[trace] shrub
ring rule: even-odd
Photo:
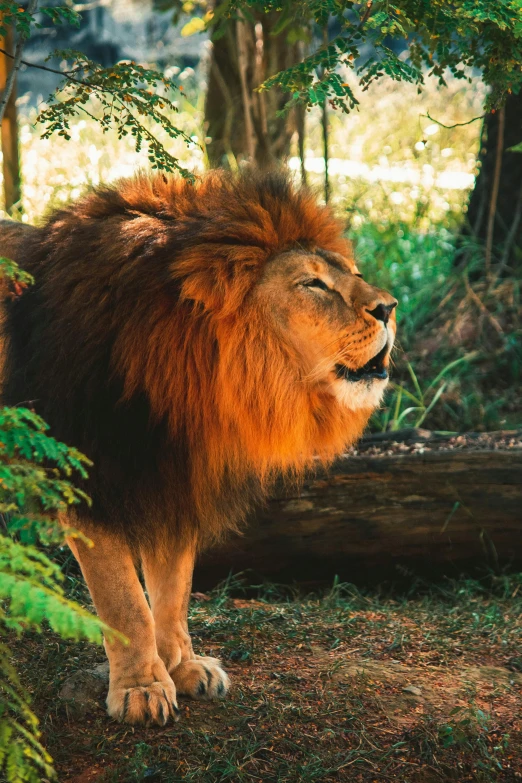
[[[47,434],[48,425],[28,408],[0,408],[0,512],[4,522],[3,531],[0,535],[0,631],[3,641],[0,645],[0,778],[12,783],[34,783],[54,777],[51,758],[39,741],[38,720],[30,707],[28,694],[17,676],[9,646],[9,635],[41,630],[44,622],[63,637],[101,642],[102,632],[111,632],[97,618],[65,596],[61,583],[63,579],[61,572],[39,545],[63,541],[65,534],[81,535],[75,531],[62,529],[56,518],[72,504],[89,501],[88,497],[70,482],[74,474],[86,477],[87,458],[76,450],[58,442]],[[0,274],[9,280],[13,295],[19,295],[31,281],[13,262],[0,258]]]

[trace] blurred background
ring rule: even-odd
[[[359,106],[347,115],[326,102],[309,110],[293,107],[283,118],[276,114],[289,98],[275,89],[261,95],[252,93],[253,139],[244,125],[243,94],[236,39],[225,34],[213,41],[197,21],[205,11],[204,3],[168,1],[155,7],[119,0],[95,0],[77,7],[82,13],[79,27],[41,22],[24,47],[24,59],[41,67],[20,66],[14,105],[2,124],[4,214],[26,222],[39,222],[49,210],[79,196],[85,188],[122,177],[149,166],[146,146],[138,153],[131,134],[119,138],[116,128],[102,128],[94,119],[97,102],[71,122],[70,140],[56,133],[44,140],[37,117],[60,82],[58,74],[40,68],[61,69],[60,57],[45,60],[52,49],[76,49],[105,66],[123,59],[155,67],[180,87],[169,96],[178,112],[174,123],[192,139],[190,143],[169,138],[161,128],[155,133],[168,150],[195,174],[217,164],[235,168],[251,156],[262,166],[284,163],[344,219],[365,277],[397,295],[399,328],[391,391],[370,425],[375,432],[416,426],[446,432],[516,429],[522,426],[520,292],[522,181],[522,155],[508,148],[522,140],[522,99],[510,95],[499,142],[498,113],[483,120],[486,89],[476,72],[469,71],[470,82],[445,75],[446,87],[429,77],[420,93],[415,85],[383,79],[364,92]],[[314,36],[335,36],[335,30],[311,31],[309,42],[270,35],[269,20],[244,24],[250,88],[292,61],[299,47],[314,45]],[[493,227],[490,218],[491,170],[499,156],[502,166]],[[347,70],[341,76],[349,85],[354,75]],[[265,70],[259,74],[261,50]]]

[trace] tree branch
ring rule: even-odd
[[[6,110],[8,101],[14,86],[17,74],[21,64],[22,54],[25,41],[27,36],[19,34],[13,57],[13,66],[7,77],[5,87],[0,100],[0,122],[2,121]],[[29,0],[27,11],[30,17],[35,13],[38,4],[38,0]]]
[[[368,19],[371,13],[373,2],[373,0],[367,0],[366,5],[366,9],[362,17],[360,22],[360,26],[363,26]]]
[[[86,87],[96,92],[106,93],[118,99],[120,97],[117,92],[100,84],[95,84],[89,81],[77,78],[71,75],[85,70],[81,67],[68,71],[63,71],[39,64],[29,62],[21,58],[19,64],[59,75],[69,82]],[[0,48],[0,53],[4,54],[13,60],[16,56],[11,54],[2,48]],[[139,96],[134,96],[137,102]]]
[[[71,71],[63,71],[39,64],[29,62],[23,59],[19,59],[19,65],[23,65],[55,74],[65,78],[69,81],[94,89],[96,88],[89,82],[71,76],[71,74],[79,72],[82,69],[75,69]],[[15,59],[15,56],[0,47],[0,52],[12,59]]]
[[[434,118],[428,112],[425,114],[421,114],[420,116],[428,118],[430,120],[434,123],[446,129],[454,129],[454,128],[466,126],[473,123],[486,117],[486,114],[481,115],[473,118],[468,121],[459,123],[455,123],[451,125],[447,125],[439,121]]]

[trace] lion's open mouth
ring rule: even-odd
[[[386,379],[388,375],[387,369],[384,365],[384,360],[388,352],[388,346],[386,343],[382,350],[364,365],[356,370],[353,370],[342,364],[337,364],[335,367],[337,377],[350,382],[355,382],[363,380],[378,379]]]

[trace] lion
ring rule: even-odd
[[[100,619],[127,637],[104,640],[110,669],[108,714],[121,722],[163,724],[179,715],[177,695],[209,700],[225,696],[230,682],[218,659],[194,654],[188,630],[187,614],[195,556],[202,547],[241,525],[252,505],[265,497],[277,475],[298,479],[307,468],[330,461],[361,435],[386,388],[395,330],[395,298],[362,279],[340,221],[308,191],[280,173],[259,174],[249,170],[236,175],[214,170],[193,184],[174,176],[141,174],[110,186],[96,188],[75,203],[53,213],[40,228],[2,222],[0,253],[13,259],[34,276],[35,284],[14,300],[6,299],[3,404],[30,404],[51,426],[51,435],[80,449],[94,462],[86,487],[93,505],[80,507],[66,521],[94,542],[91,548],[79,537],[68,542],[79,563]],[[148,600],[138,577],[142,569]]]

